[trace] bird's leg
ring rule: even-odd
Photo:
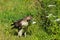
[[[23,29],[21,29],[20,31],[19,29],[18,36],[20,36],[21,37],[23,33]]]
[[[26,38],[26,33],[28,28],[27,26],[24,30],[24,35]]]
[[[26,36],[26,31],[24,34],[25,38]]]

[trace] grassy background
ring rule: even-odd
[[[43,8],[44,7],[45,11],[47,11],[48,14],[52,13],[52,14],[56,15],[57,17],[60,18],[60,1],[59,0],[43,0],[43,3],[42,3],[44,6],[41,7],[41,4],[39,4],[39,2],[37,0],[0,0],[0,40],[55,40],[56,39],[56,40],[60,40],[60,33],[56,35],[53,35],[53,34],[50,35],[50,34],[47,33],[47,32],[44,31],[44,29],[42,28],[43,26],[40,26],[41,18],[40,17],[41,15],[44,15],[44,13],[43,13],[44,11],[42,10]],[[20,19],[28,15],[30,15],[30,13],[33,15],[34,21],[36,21],[37,23],[33,25],[31,24],[29,27],[28,32],[30,32],[31,29],[31,35],[27,35],[26,39],[25,37],[21,37],[20,38],[18,36],[14,35],[14,32],[16,32],[15,28],[14,30],[11,30],[11,28],[12,27],[11,24],[12,24],[12,21],[15,21]],[[53,4],[56,5],[56,7],[49,8],[47,7],[48,5]],[[39,11],[40,15],[38,14]],[[38,17],[36,16],[38,14]],[[59,29],[59,32],[60,32],[60,29]],[[41,0],[40,1],[41,1]],[[53,27],[53,26],[52,26]],[[60,27],[59,27],[60,28]]]

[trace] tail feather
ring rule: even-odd
[[[15,23],[11,24],[11,26],[15,25],[13,24]]]

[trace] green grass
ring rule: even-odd
[[[37,13],[38,10],[35,9],[35,3],[34,2],[38,1],[36,0],[0,0],[0,40],[54,40],[56,38],[58,40],[60,40],[60,34],[55,35],[51,34],[51,35],[44,31],[43,27],[42,29],[43,26],[40,26],[39,20],[41,19],[35,15],[37,15]],[[12,25],[11,27],[12,21],[14,21],[18,20],[28,15],[30,15],[30,12],[32,14],[34,19],[37,23],[33,25],[31,24],[28,29],[28,33],[29,32],[31,31],[31,35],[28,34],[26,38],[24,37],[19,37],[16,35],[13,34],[18,30],[13,29],[15,30],[11,30]],[[45,7],[45,9],[49,15],[51,13],[59,17],[57,18],[60,18],[60,1],[59,0],[55,0],[56,2],[55,6],[56,5],[58,6],[53,8],[48,8],[47,6],[52,3],[53,5],[54,3],[54,0],[50,1],[51,0],[46,1],[48,0],[44,0],[43,3]],[[44,14],[41,12],[41,8],[39,5],[40,9],[39,8],[40,13]],[[42,16],[40,15],[38,15],[38,16]],[[37,21],[37,19],[38,19],[38,20]]]

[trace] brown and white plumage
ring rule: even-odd
[[[22,36],[22,34],[23,32],[26,36],[26,31],[28,24],[29,26],[29,21],[33,18],[30,16],[28,16],[20,20],[13,23],[14,24],[11,24],[15,26],[11,29],[16,28],[18,29],[18,35],[21,36]]]

